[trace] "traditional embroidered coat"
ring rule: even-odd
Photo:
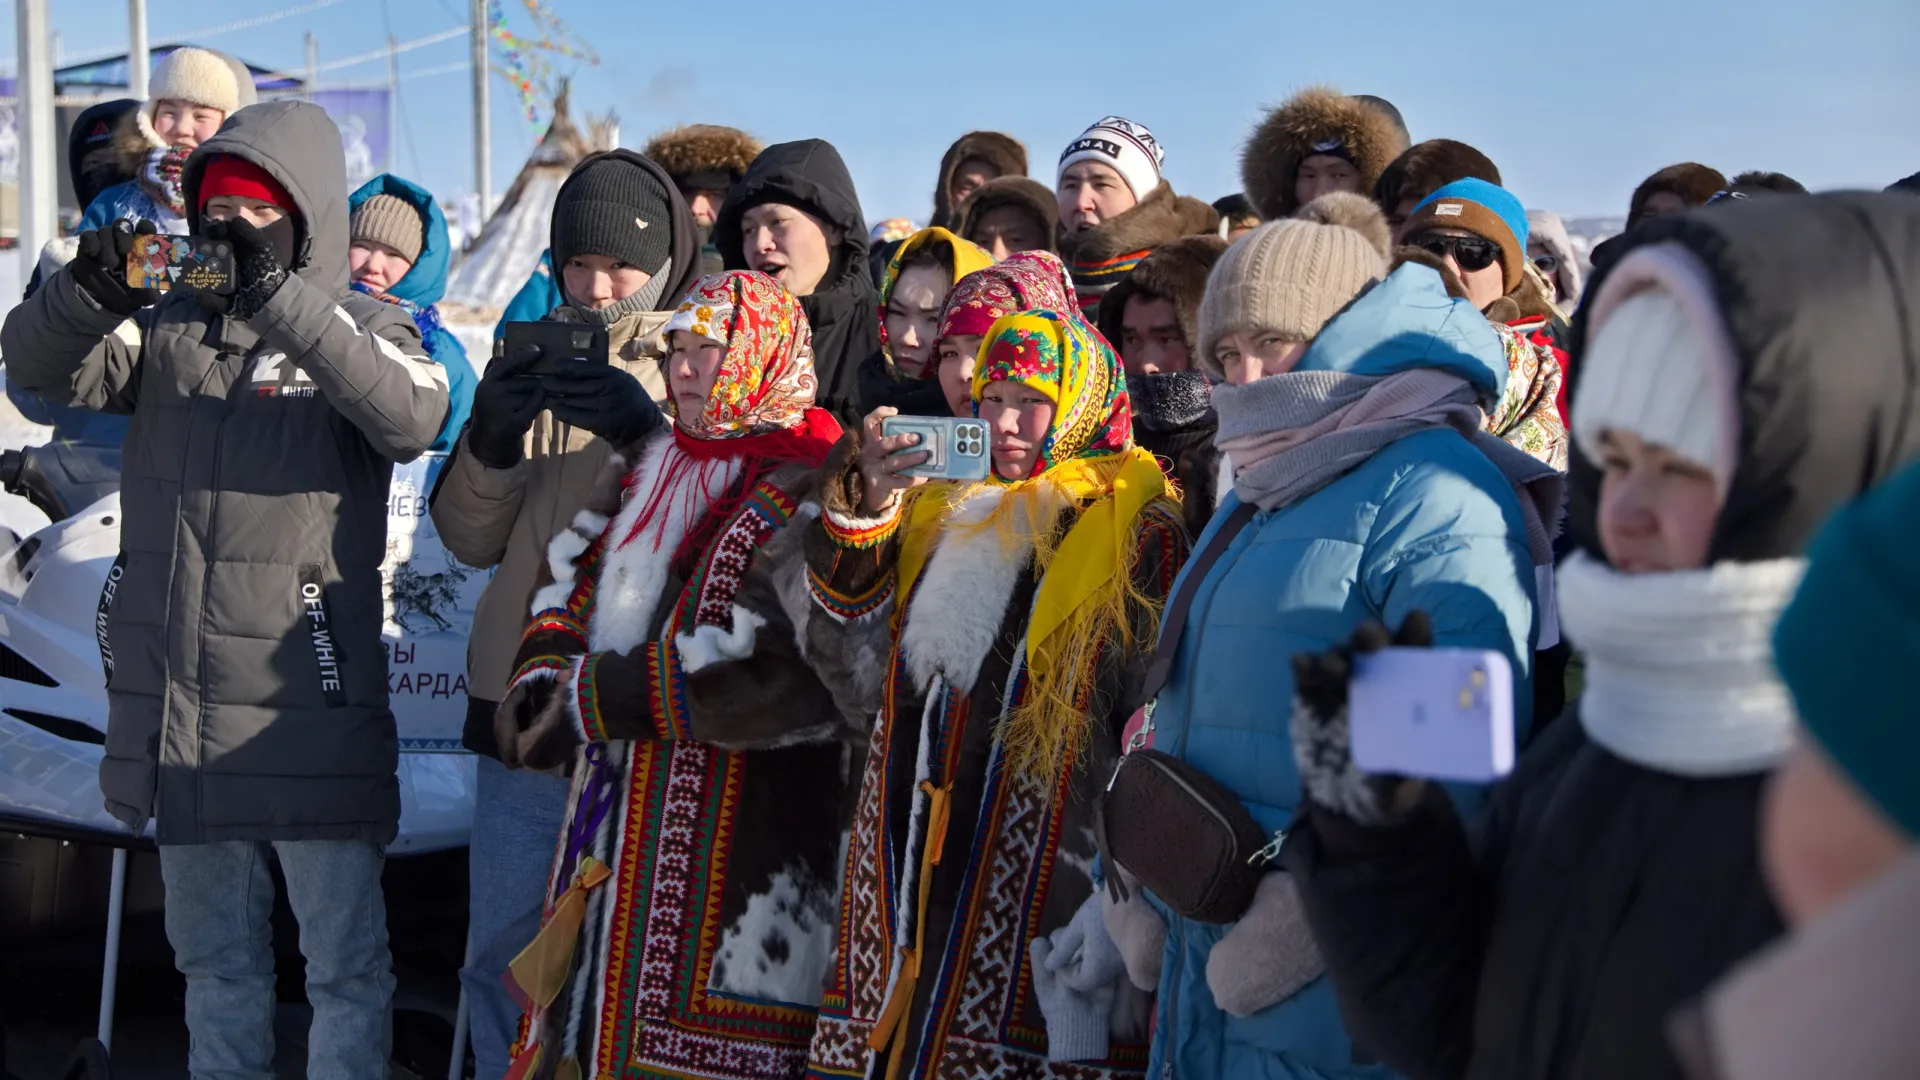
[[[665,504],[664,536],[696,538],[680,553],[644,534],[624,546],[644,508],[616,482],[604,483],[571,529],[554,540],[548,561],[556,582],[535,594],[538,611],[517,660],[516,682],[547,680],[545,710],[561,709],[588,749],[576,772],[549,900],[563,896],[585,854],[610,867],[612,876],[589,892],[572,969],[559,999],[529,1023],[524,1046],[543,1043],[541,1071],[572,1059],[586,1078],[758,1078],[799,1076],[834,946],[844,811],[857,756],[833,698],[802,657],[794,627],[807,618],[799,528],[816,516],[814,469],[792,462],[768,471],[724,516],[677,499]],[[625,480],[626,491],[649,491],[674,441],[663,432],[624,455],[639,462]],[[738,461],[729,463],[724,487],[732,495],[745,483]],[[732,741],[716,746],[714,725],[724,721]],[[796,583],[783,600],[773,583]]]
[[[1145,672],[1147,650],[1107,648],[1078,684],[1093,734],[1082,756],[1040,781],[1005,768],[997,727],[1026,697],[1025,631],[1039,582],[1030,550],[1006,551],[995,531],[961,525],[985,520],[997,493],[990,488],[955,509],[908,597],[895,596],[901,520],[861,521],[838,480],[829,484],[823,521],[808,526],[808,583],[819,606],[808,632],[809,650],[827,681],[877,708],[845,861],[840,940],[810,1057],[808,1076],[1102,1078],[1137,1075],[1146,1063],[1149,1000],[1120,977],[1112,1013],[1111,1050],[1103,1062],[1052,1063],[1030,967],[1028,943],[1063,927],[1093,892],[1093,808],[1120,752],[1121,707]],[[1164,599],[1188,549],[1177,503],[1158,497],[1134,520],[1135,586],[1147,597]],[[1128,605],[1136,642],[1150,640],[1157,612],[1143,604]],[[1060,534],[1075,520],[1076,508],[1058,499]]]

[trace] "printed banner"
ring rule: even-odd
[[[383,88],[370,89],[326,89],[313,91],[311,100],[326,110],[339,129],[346,158],[347,183],[350,191],[378,174],[392,170],[392,141],[394,133],[389,130],[389,91]]]
[[[427,512],[428,497],[447,456],[435,453],[394,468],[388,507],[387,556],[381,567],[384,605],[383,643],[387,654],[390,701],[397,721],[400,749],[404,752],[458,752],[466,713],[466,649],[477,601],[492,573],[461,564],[445,549]]]

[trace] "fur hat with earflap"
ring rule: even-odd
[[[1308,341],[1363,288],[1385,276],[1391,240],[1384,216],[1370,198],[1337,191],[1314,200],[1293,217],[1263,225],[1234,243],[1213,267],[1199,314],[1199,336],[1193,351],[1194,362],[1218,379],[1225,375],[1215,356],[1215,346],[1228,332],[1276,332],[1290,341]]]
[[[217,51],[187,46],[167,54],[152,69],[147,102],[124,119],[116,137],[116,149],[124,169],[136,172],[150,150],[169,145],[154,129],[153,120],[160,103],[169,101],[216,109],[228,116],[257,102],[258,98],[251,71],[240,61]]]
[[[742,178],[754,159],[764,148],[761,142],[745,132],[735,128],[708,124],[693,124],[673,128],[655,135],[646,145],[642,154],[662,167],[684,193],[695,190],[725,191]]]
[[[1241,168],[1244,190],[1260,214],[1270,221],[1286,217],[1300,208],[1295,189],[1300,166],[1305,158],[1318,154],[1337,156],[1351,163],[1359,174],[1361,192],[1371,192],[1382,171],[1407,147],[1407,137],[1394,119],[1377,106],[1326,87],[1316,87],[1303,91],[1271,111],[1254,131],[1242,151]]]

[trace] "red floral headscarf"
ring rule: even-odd
[[[687,331],[723,345],[727,349],[702,413],[696,417],[677,417],[679,431],[699,440],[738,439],[802,426],[813,408],[818,386],[813,364],[810,326],[798,301],[774,279],[758,272],[730,271],[698,279],[662,331],[670,345],[672,331]]]
[[[999,263],[962,277],[948,296],[941,317],[937,340],[953,336],[985,336],[995,321],[1004,316],[1034,310],[1078,313],[1074,290],[1068,270],[1058,257],[1042,250],[1017,253]]]

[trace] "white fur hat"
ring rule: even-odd
[[[145,112],[150,120],[159,102],[164,100],[181,101],[220,110],[229,115],[258,101],[251,75],[240,62],[215,51],[187,46],[168,54],[153,68]]]

